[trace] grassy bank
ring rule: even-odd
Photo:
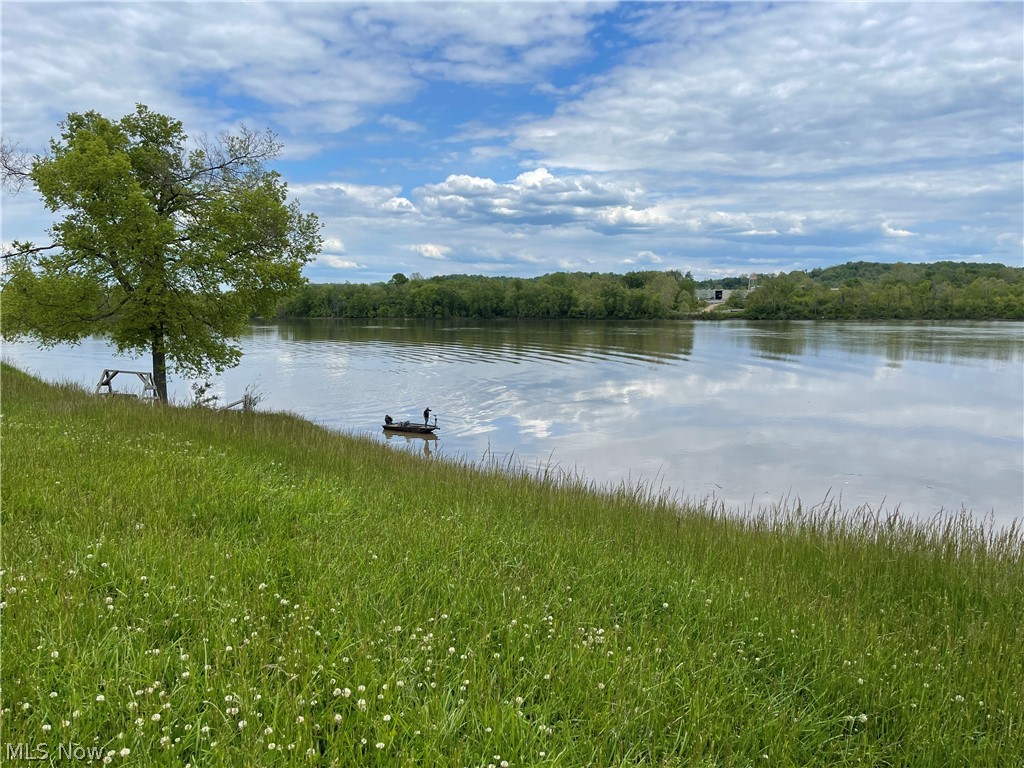
[[[582,483],[561,486],[424,459],[370,441],[339,436],[289,416],[154,407],[46,385],[6,366],[2,373],[2,739],[6,744],[44,745],[53,760],[62,744],[109,754],[114,765],[791,766],[1010,766],[1023,764],[1024,578],[1019,531],[990,535],[958,516],[925,529],[828,512],[769,516],[742,524],[709,510],[678,511],[638,491],[599,495]]]

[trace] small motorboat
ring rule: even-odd
[[[435,415],[433,423],[421,422],[423,423],[406,420],[393,420],[390,416],[386,416],[383,428],[386,432],[396,432],[409,434],[432,435],[439,427]]]

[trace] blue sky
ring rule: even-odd
[[[324,225],[325,250],[305,272],[315,282],[372,282],[401,273],[535,276],[561,270],[624,272],[639,269],[680,269],[701,278],[810,268],[851,261],[992,261],[1024,266],[1024,3],[1003,3],[419,3],[20,3],[2,3],[2,131],[31,152],[42,152],[65,113],[93,109],[117,119],[139,102],[181,119],[190,135],[211,134],[245,125],[275,130],[286,149],[276,166],[306,210],[317,212]],[[30,190],[3,200],[2,239],[45,241],[50,217]]]

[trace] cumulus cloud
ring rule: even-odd
[[[408,246],[408,249],[418,253],[425,258],[435,260],[444,260],[448,254],[453,250],[450,247],[432,243],[422,243]]]
[[[367,266],[350,259],[346,259],[332,255],[320,255],[316,261],[320,264],[335,269],[362,269]]]
[[[626,265],[651,264],[661,264],[664,260],[652,251],[639,251],[634,256],[623,259],[622,263]]]
[[[601,180],[590,175],[555,177],[544,167],[519,174],[512,182],[497,182],[491,179],[464,175],[450,175],[441,183],[425,185],[414,191],[424,213],[448,218],[482,220],[500,223],[542,224],[565,224],[571,222],[598,222],[603,217],[615,217],[613,211],[632,210],[631,203],[642,201],[643,191],[636,186]]]
[[[914,233],[910,231],[891,226],[889,223],[885,222],[882,225],[883,234],[887,237],[910,237],[914,235]]]
[[[343,241],[336,237],[327,237],[323,239],[323,250],[330,253],[344,253],[346,249]]]
[[[400,196],[401,187],[365,185],[343,182],[323,182],[291,185],[290,191],[306,205],[331,217],[366,216],[392,216],[415,212],[415,207],[407,198]]]

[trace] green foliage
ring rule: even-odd
[[[680,507],[641,488],[599,492],[586,482],[419,458],[374,441],[335,434],[289,415],[164,408],[47,385],[3,366],[3,594],[0,606],[4,685],[0,719],[6,743],[97,748],[117,765],[202,766],[494,765],[535,766],[885,766],[1006,768],[1024,755],[1020,692],[1024,669],[1024,599],[1020,528],[991,533],[964,514],[916,526],[894,515],[800,507],[745,516],[706,504]]]
[[[848,319],[861,320],[884,319],[967,319],[976,320],[999,319],[1024,319],[1024,269],[997,264],[942,262],[927,264],[883,264],[858,262],[805,272],[793,272],[759,279],[754,289],[745,297],[744,317],[751,319]]]
[[[307,284],[279,304],[278,315],[288,317],[398,317],[421,318],[465,317],[488,318],[582,318],[651,319],[683,316],[695,310],[694,280],[675,271],[646,271],[622,275],[591,273],[554,273],[533,279],[457,275],[441,276],[428,279],[415,275],[410,279],[398,272],[388,283],[362,284]]]
[[[281,297],[302,284],[301,268],[320,248],[318,219],[287,200],[287,186],[262,164],[281,150],[272,135],[243,130],[189,150],[181,122],[138,106],[135,112],[114,123],[95,112],[69,114],[46,156],[33,159],[30,178],[50,211],[63,217],[49,230],[54,242],[46,247],[16,242],[6,255],[3,293],[5,336],[32,336],[45,345],[76,341],[88,335],[105,332],[121,353],[150,352],[159,395],[166,400],[166,367],[195,377],[236,364],[241,354],[235,341],[252,313],[270,313]]]

